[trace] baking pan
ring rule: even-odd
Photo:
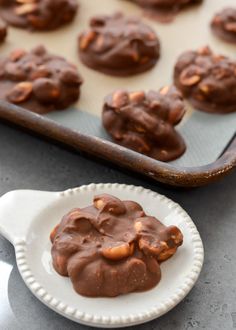
[[[24,47],[29,49],[41,43],[45,45],[49,51],[63,56],[78,65],[78,69],[85,81],[83,86],[81,99],[74,107],[63,111],[56,111],[43,116],[37,115],[21,108],[0,101],[0,119],[8,121],[59,142],[97,157],[102,158],[118,165],[146,175],[158,181],[177,186],[198,186],[212,182],[229,173],[236,165],[236,140],[235,136],[236,120],[236,114],[222,115],[213,115],[196,111],[189,106],[184,119],[177,128],[183,136],[187,144],[187,152],[179,159],[170,163],[163,163],[114,144],[104,130],[100,119],[103,100],[104,96],[117,88],[127,88],[131,90],[156,90],[163,86],[171,84],[173,67],[177,57],[182,51],[198,48],[207,44],[217,53],[225,54],[233,58],[236,46],[227,44],[215,38],[209,28],[209,23],[214,13],[223,7],[233,5],[235,0],[212,0],[204,1],[202,5],[196,6],[183,11],[176,17],[175,21],[169,24],[161,24],[151,20],[143,18],[159,35],[161,42],[161,58],[156,67],[148,72],[133,77],[123,78],[110,77],[96,72],[87,68],[80,63],[77,53],[77,37],[80,31],[86,28],[90,17],[96,14],[102,14],[111,13],[118,10],[127,14],[142,15],[142,10],[131,2],[118,0],[99,0],[99,6],[93,1],[80,0],[80,10],[75,21],[71,24],[54,32],[34,33],[18,29],[11,28],[7,41],[0,49],[1,54],[8,54],[12,49],[23,46],[17,42],[24,39]]]
[[[234,137],[231,142],[222,155],[213,163],[204,166],[187,168],[170,165],[166,163],[160,162],[100,138],[84,134],[61,125],[53,121],[0,100],[0,118],[15,124],[49,138],[69,146],[76,150],[80,150],[92,155],[109,161],[118,165],[143,174],[161,182],[176,186],[180,186],[191,187],[203,185],[215,181],[224,176],[236,166],[236,138]]]

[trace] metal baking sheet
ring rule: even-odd
[[[163,86],[171,84],[173,69],[177,56],[182,52],[188,49],[196,49],[207,44],[217,53],[221,53],[235,58],[236,45],[231,45],[218,40],[213,36],[209,27],[209,23],[214,13],[224,7],[236,5],[234,0],[205,0],[202,5],[190,7],[180,12],[173,23],[162,24],[143,17],[147,24],[151,25],[158,35],[161,41],[161,57],[155,68],[143,74],[127,78],[110,77],[87,68],[79,61],[77,50],[77,35],[88,26],[89,18],[98,14],[108,14],[117,11],[121,11],[128,15],[142,15],[142,10],[134,4],[123,0],[80,0],[80,10],[74,22],[56,31],[39,33],[10,28],[7,42],[0,47],[0,54],[5,55],[18,46],[30,49],[39,44],[43,44],[53,53],[61,55],[78,65],[78,69],[85,81],[82,87],[81,99],[73,108],[63,111],[49,113],[47,117],[67,127],[87,134],[110,139],[102,127],[100,118],[104,96],[117,88],[127,88],[131,90],[147,90],[152,89],[156,90]],[[193,110],[188,104],[188,111],[184,119],[177,129],[182,133],[187,145],[187,152],[179,159],[173,162],[172,165],[189,167],[206,165],[216,160],[222,152],[235,133],[236,127],[236,113],[225,115],[212,115]]]
[[[216,115],[213,116],[202,112],[194,112],[188,120],[187,120],[177,128],[185,139],[187,145],[187,149],[184,155],[180,158],[169,163],[178,166],[190,167],[197,166],[202,166],[215,161],[221,154],[224,149],[235,133],[236,123],[236,114],[226,115],[228,116]],[[45,116],[67,127],[78,130],[82,133],[99,137],[111,141],[113,141],[102,126],[100,118],[89,113],[72,108],[67,111],[62,113],[54,112]]]

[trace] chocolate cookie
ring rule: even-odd
[[[78,8],[77,0],[0,0],[0,16],[7,22],[11,25],[22,28],[28,28],[32,30],[50,30],[55,29],[73,20]]]
[[[77,71],[76,66],[67,62],[64,58],[49,54],[43,46],[39,46],[29,52],[21,49],[15,50],[6,58],[0,60],[0,98],[12,103],[17,104],[36,113],[44,113],[55,110],[65,109],[79,99],[80,91],[80,87],[82,80]]]
[[[0,18],[0,43],[4,41],[7,35],[7,26]]]
[[[186,148],[184,141],[174,127],[180,122],[185,112],[185,106],[181,95],[175,87],[165,87],[158,92],[151,91],[146,94],[142,91],[136,92],[129,92],[125,90],[118,90],[106,97],[103,109],[103,125],[114,140],[117,143],[161,161],[169,161],[180,157],[184,152]]]
[[[196,109],[207,112],[218,113],[227,113],[236,111],[236,62],[224,56],[214,54],[208,46],[195,51],[188,51],[184,53],[179,57],[175,66],[174,75],[175,85],[181,90],[184,95]]]
[[[111,16],[98,16],[91,19],[90,24],[90,29],[79,36],[79,54],[81,59],[84,64],[93,69],[108,74],[118,76],[127,76],[143,72],[149,69],[155,65],[160,55],[160,46],[158,38],[155,33],[150,27],[143,23],[138,18],[130,17],[124,17],[121,13],[117,13]]]
[[[212,30],[216,36],[222,39],[227,42],[236,43],[236,8],[226,8],[221,11],[215,15],[211,23],[211,26]]]
[[[181,9],[190,5],[201,3],[204,0],[132,0],[130,1],[134,2],[144,8],[145,12],[144,13],[162,22],[169,22],[173,20],[175,16]]]
[[[159,264],[174,255],[178,247],[183,243],[183,236],[180,230],[174,226],[167,227],[155,218],[151,216],[147,216],[140,205],[132,201],[122,201],[111,195],[104,194],[94,197],[93,205],[80,209],[74,209],[64,216],[61,222],[52,232],[50,236],[53,245],[51,251],[54,269],[62,276],[69,276],[76,292],[84,296],[97,297],[111,297],[136,291],[143,291],[153,288],[161,280],[161,272]]]

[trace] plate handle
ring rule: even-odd
[[[59,197],[59,193],[55,192],[48,192],[29,190],[16,190],[7,193],[0,198],[0,233],[13,244],[20,239],[25,239],[29,227],[32,221],[39,211],[55,200]]]

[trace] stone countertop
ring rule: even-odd
[[[164,186],[137,175],[119,170],[102,162],[86,158],[78,153],[74,153],[51,144],[13,128],[0,124],[0,195],[15,189],[62,190],[84,184],[104,182],[116,182],[143,186],[165,195],[180,204],[190,215],[197,226],[202,238],[205,249],[205,263],[199,279],[192,291],[180,304],[167,314],[156,320],[142,325],[129,328],[139,330],[186,330],[193,329],[222,330],[236,329],[236,264],[235,260],[236,242],[236,171],[221,181],[206,187],[195,189],[177,189]],[[0,235],[0,330],[9,330],[27,329],[34,330],[58,330],[89,329],[88,327],[77,324],[62,317],[49,309],[36,299],[23,283],[16,266],[13,246]],[[17,218],[17,214],[12,214]]]

